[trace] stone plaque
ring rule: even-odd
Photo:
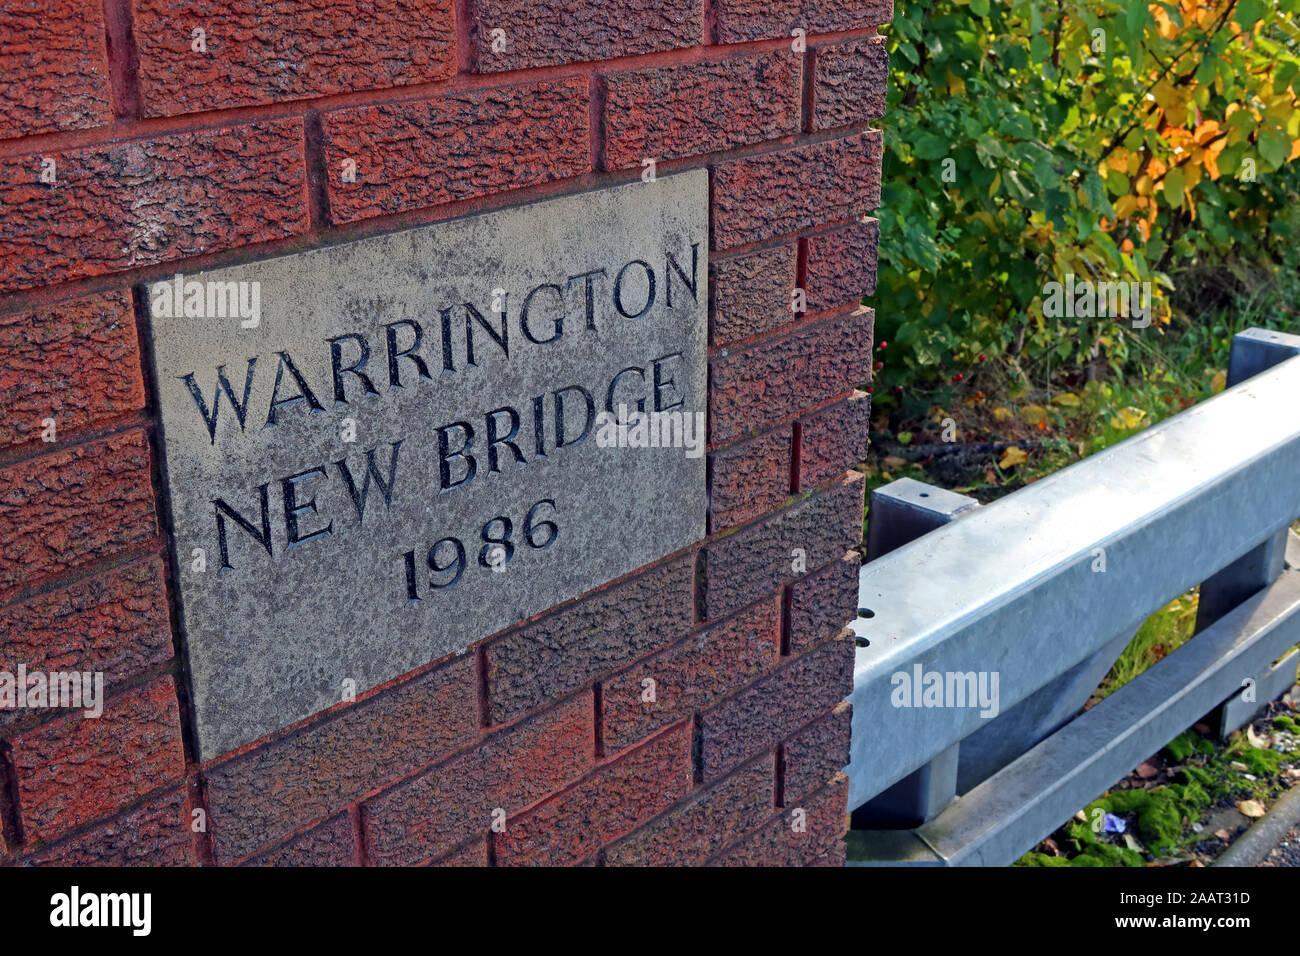
[[[700,170],[153,283],[143,291],[151,320],[154,372],[161,408],[163,461],[202,759],[210,759],[335,704],[700,540],[705,526],[707,176]]]

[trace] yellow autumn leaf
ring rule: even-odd
[[[999,422],[1009,421],[1014,417],[1014,413],[1009,408],[1001,406],[994,409],[992,413],[995,420]]]
[[[1031,424],[1037,424],[1046,419],[1047,415],[1046,409],[1041,406],[1035,405],[1025,405],[1020,410],[1022,419]]]
[[[1194,132],[1194,138],[1196,143],[1204,145],[1220,133],[1220,124],[1214,120],[1206,120],[1197,126]]]
[[[1024,451],[1017,446],[1010,446],[1005,451],[998,464],[999,468],[1004,470],[1027,461],[1028,456]]]
[[[1226,387],[1226,370],[1220,370],[1216,372],[1211,381],[1211,388],[1212,392],[1217,393],[1223,391]]]
[[[1063,393],[1056,396],[1052,399],[1053,404],[1072,408],[1080,406],[1080,400],[1078,396],[1072,393]]]
[[[1120,410],[1110,421],[1112,427],[1129,430],[1136,428],[1147,418],[1147,411],[1129,406]]]

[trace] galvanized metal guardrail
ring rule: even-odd
[[[850,864],[1006,865],[1195,721],[1222,704],[1225,722],[1247,720],[1256,705],[1239,700],[1244,681],[1279,695],[1290,682],[1273,660],[1300,641],[1300,571],[1284,570],[1289,525],[1300,516],[1300,336],[1250,329],[1234,338],[1226,391],[1098,454],[983,507],[966,497],[904,479],[873,492],[867,561],[860,572],[850,766]],[[1082,706],[1147,616],[1199,583],[1201,588],[1196,637],[1084,714]],[[996,716],[986,707],[996,674]],[[1300,564],[1300,547],[1291,541],[1292,565]]]

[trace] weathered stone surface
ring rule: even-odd
[[[797,247],[793,242],[711,261],[711,293],[713,310],[712,345],[719,346],[762,333],[800,318],[793,308],[796,282]]]
[[[349,686],[361,692],[689,545],[703,537],[707,207],[707,174],[700,170],[158,283],[147,289],[167,475],[201,757],[204,761],[337,703]],[[693,447],[609,447],[599,411],[638,406],[677,413],[678,439],[689,424]],[[231,317],[174,315],[188,280],[196,292],[241,293],[248,308]]]
[[[330,0],[297,0],[266,3],[262,0],[137,0],[133,3],[139,66],[138,80],[146,115],[154,116],[217,109],[448,79],[457,71],[452,0],[370,0],[362,10]],[[190,33],[197,24],[205,30],[206,54],[195,54]]]
[[[0,352],[7,359],[0,371],[0,408],[5,412],[0,424],[0,446],[43,439],[48,418],[54,420],[56,440],[64,432],[142,409],[145,399],[129,293],[121,290],[81,297],[44,308],[0,316]]]
[[[801,91],[800,58],[787,49],[705,63],[695,63],[614,73],[607,78],[604,112],[606,168],[615,169],[639,166],[644,158],[666,159],[705,154],[793,134],[798,128]]]
[[[580,175],[590,168],[588,80],[582,76],[455,92],[421,99],[335,109],[322,114],[330,219],[339,223],[470,199]]]
[[[883,37],[867,37],[815,48],[813,129],[822,130],[862,123],[884,115],[888,72],[888,58]]]
[[[15,673],[20,663],[30,671],[101,671],[107,684],[113,684],[173,656],[162,562],[155,556],[78,581],[70,586],[0,609],[0,671]],[[6,712],[0,711],[0,726],[5,722]]]
[[[107,125],[112,119],[102,5],[94,3],[50,3],[43,0],[7,0],[0,9],[0,71],[7,79],[0,87],[0,139],[64,129],[78,129]]]
[[[704,5],[694,0],[546,0],[468,0],[469,36],[477,72],[496,72],[563,63],[592,61],[686,47],[698,43],[702,34]]]
[[[0,209],[4,209],[4,228],[0,232],[0,292],[31,288],[279,239],[304,232],[309,225],[303,127],[300,119],[266,120],[191,131],[160,132],[141,138],[6,158],[0,165]],[[39,179],[46,168],[56,173],[56,183],[44,183]]]
[[[79,867],[176,866],[197,864],[190,806],[186,798],[186,787],[180,786],[105,822],[23,858],[22,863],[31,865]]]
[[[247,861],[246,866],[276,866],[339,867],[352,865],[355,846],[355,839],[349,814],[340,813],[307,831],[294,837],[277,847]]]
[[[770,756],[763,756],[708,788],[699,790],[675,809],[644,826],[609,848],[606,854],[606,866],[698,866],[720,848],[739,840],[746,830],[773,813],[774,775]]]

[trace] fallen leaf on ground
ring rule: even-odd
[[[1111,418],[1110,423],[1112,427],[1128,430],[1136,428],[1147,418],[1147,411],[1131,406],[1118,410],[1116,415]]]
[[[1144,762],[1137,767],[1135,771],[1140,778],[1144,779],[1150,779],[1156,776],[1159,771],[1150,762]]]
[[[1081,404],[1078,396],[1071,393],[1063,393],[1056,396],[1052,399],[1053,404],[1068,407],[1077,407]]]
[[[1020,411],[1023,420],[1032,425],[1044,421],[1048,415],[1046,409],[1041,406],[1031,404],[1023,406]]]
[[[1251,746],[1261,749],[1268,749],[1271,741],[1269,737],[1262,737],[1255,732],[1253,725],[1247,725],[1246,731],[1247,739]]]
[[[883,464],[886,469],[895,470],[903,467],[907,464],[906,459],[896,456],[888,456],[883,460]]]
[[[1226,841],[1230,839],[1231,835],[1228,830],[1221,828],[1215,832],[1215,836],[1221,840]]]
[[[992,414],[995,420],[999,422],[1004,422],[1013,418],[1014,414],[1009,408],[1002,406],[994,409]]]
[[[1005,451],[998,464],[999,468],[1004,470],[1027,461],[1028,457],[1026,453],[1017,446],[1010,446]]]
[[[1262,803],[1257,800],[1252,799],[1240,801],[1237,805],[1238,810],[1244,815],[1251,818],[1255,818],[1264,817],[1266,810]]]

